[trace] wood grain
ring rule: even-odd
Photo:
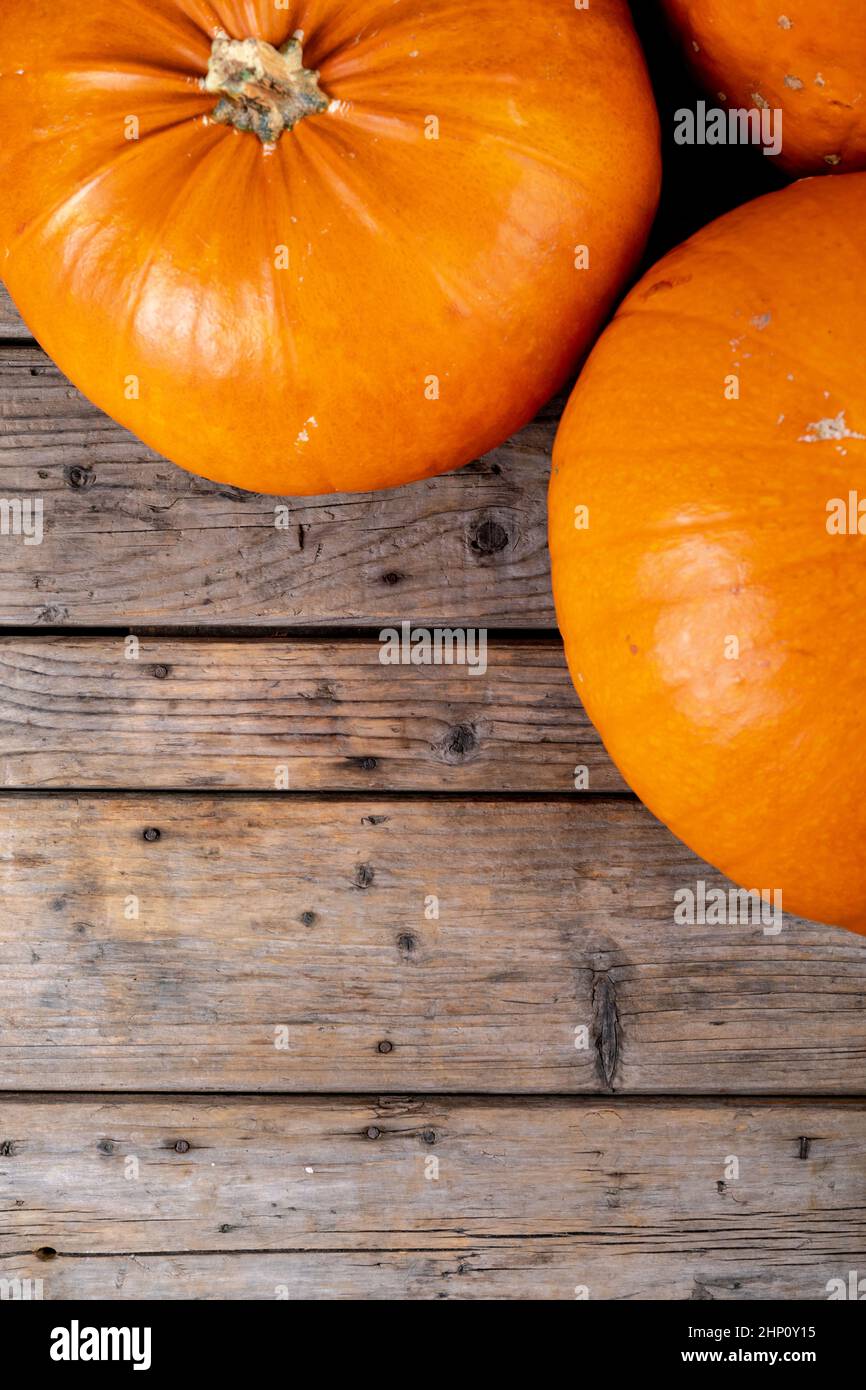
[[[866,1073],[866,940],[792,919],[777,936],[758,926],[675,926],[674,891],[718,878],[622,792],[622,785],[572,692],[552,630],[544,492],[560,400],[512,441],[462,471],[389,494],[301,500],[263,498],[181,473],[87,403],[34,344],[0,286],[0,498],[43,501],[43,544],[0,538],[0,625],[45,630],[0,640],[0,1181],[0,1278],[42,1278],[46,1298],[571,1299],[585,1286],[591,1298],[826,1299],[827,1281],[864,1268],[864,1101]],[[402,622],[504,629],[490,640],[490,669],[381,667],[373,631]],[[141,635],[139,661],[127,661],[117,630]],[[589,797],[572,792],[575,765],[589,768]],[[50,634],[77,625],[110,635]]]
[[[493,627],[554,627],[546,538],[546,486],[550,450],[562,403],[554,401],[515,439],[458,472],[387,493],[294,500],[264,497],[205,481],[170,465],[89,404],[36,347],[0,345],[0,497],[42,499],[45,537],[37,546],[11,535],[0,543],[0,624],[80,626],[379,626],[406,619],[417,623]]]
[[[732,1252],[722,1235],[709,1237],[699,1250],[660,1253],[649,1238],[635,1242],[627,1231],[619,1241],[610,1238],[601,1245],[590,1234],[564,1234],[561,1239],[506,1237],[469,1244],[460,1251],[440,1252],[419,1247],[409,1251],[330,1252],[294,1249],[281,1254],[262,1253],[61,1255],[48,1261],[31,1254],[0,1259],[0,1278],[42,1279],[45,1300],[380,1300],[570,1300],[579,1286],[588,1288],[593,1300],[820,1300],[828,1297],[827,1282],[863,1270],[862,1239],[849,1238],[840,1253],[801,1251],[767,1237]]]
[[[4,285],[0,281],[0,339],[15,339],[26,340],[31,339],[30,332],[21,319]]]
[[[863,1102],[659,1102],[371,1098],[188,1098],[10,1098],[0,1102],[0,1180],[9,1194],[0,1241],[2,1278],[32,1272],[45,1280],[45,1297],[472,1297],[572,1299],[581,1285],[591,1298],[827,1298],[826,1282],[859,1267],[863,1248],[866,1111]]]
[[[133,649],[121,638],[45,638],[0,637],[0,781],[4,787],[233,788],[269,791],[287,775],[292,790],[575,791],[575,769],[584,767],[590,792],[626,789],[574,693],[559,643],[490,641],[484,673],[465,666],[382,665],[379,640],[207,641],[144,639]]]
[[[0,797],[4,831],[0,864],[0,1085],[5,1089],[183,1090],[311,1091],[862,1093],[866,1052],[866,940],[838,930],[787,921],[778,937],[764,935],[760,925],[678,926],[673,922],[674,892],[699,880],[721,882],[637,804],[623,799],[497,800],[172,795],[20,796]]]

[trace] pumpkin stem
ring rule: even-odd
[[[213,42],[207,75],[202,84],[206,92],[220,94],[221,98],[212,115],[213,120],[255,133],[264,144],[275,144],[285,130],[291,130],[303,117],[327,110],[329,100],[318,87],[318,73],[304,68],[300,37],[293,37],[279,49],[259,39],[234,40],[219,32]]]

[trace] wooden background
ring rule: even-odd
[[[2,814],[0,928],[0,1278],[42,1278],[46,1298],[559,1298],[825,1299],[827,1280],[864,1267],[866,941],[837,930],[790,921],[778,937],[751,927],[674,926],[674,890],[717,875],[694,859],[626,790],[572,692],[553,622],[545,541],[545,481],[559,402],[508,444],[461,472],[385,495],[292,502],[289,530],[274,527],[274,501],[208,483],[173,468],[89,406],[35,346],[5,297],[0,299],[0,498],[44,498],[44,544],[0,538],[0,753]],[[489,671],[380,665],[378,628],[402,621],[490,628]],[[575,766],[589,768],[589,791],[573,790]],[[125,657],[126,634],[140,636],[139,660]]]

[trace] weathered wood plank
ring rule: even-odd
[[[624,790],[624,785],[572,690],[560,645],[542,641],[489,643],[485,671],[462,666],[382,665],[378,639],[339,641],[205,641],[144,639],[132,650],[123,638],[0,638],[0,782],[4,787],[229,788],[271,790],[288,780],[291,789],[573,791],[576,767],[586,767],[589,791]]]
[[[42,499],[43,543],[26,545],[23,537],[7,536],[0,551],[0,623],[24,626],[232,625],[376,626],[405,618],[424,624],[549,628],[554,625],[546,543],[546,485],[551,445],[562,402],[553,402],[515,439],[459,472],[386,493],[293,500],[269,498],[206,482],[167,463],[86,402],[36,347],[0,347],[0,497]]]
[[[636,1246],[627,1233],[620,1242],[609,1238],[602,1246],[589,1235],[564,1234],[561,1239],[507,1237],[470,1244],[458,1252],[376,1250],[364,1253],[294,1250],[285,1253],[137,1254],[56,1257],[48,1261],[31,1254],[0,1259],[0,1278],[42,1280],[42,1287],[31,1284],[47,1300],[379,1300],[575,1300],[579,1285],[590,1290],[589,1298],[607,1300],[705,1300],[724,1301],[826,1299],[830,1279],[848,1280],[851,1268],[863,1272],[862,1239],[850,1238],[839,1253],[803,1251],[770,1240],[732,1253],[729,1247],[711,1240],[701,1249],[680,1253],[657,1253],[649,1240]]]
[[[826,1282],[859,1267],[863,1250],[866,1108],[863,1102],[660,1102],[370,1098],[215,1099],[11,1098],[0,1102],[0,1178],[8,1199],[0,1241],[3,1277],[32,1272],[45,1280],[45,1297],[207,1297],[350,1296],[574,1298],[579,1285],[593,1298],[827,1297]]]
[[[5,286],[0,281],[0,339],[19,339],[26,340],[31,339],[30,331],[23,322]]]
[[[36,796],[0,797],[0,996],[4,1001],[0,1049],[0,1086],[5,1089],[189,1089],[224,1091],[359,1091],[863,1093],[866,1070],[866,940],[838,930],[786,921],[779,935],[765,935],[760,925],[675,926],[674,892],[702,880],[720,882],[640,806],[624,799],[529,801],[173,795]]]

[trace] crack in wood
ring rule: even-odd
[[[597,1071],[600,1079],[608,1090],[613,1090],[619,1060],[621,1029],[614,982],[608,972],[595,972],[593,979],[592,990],[593,1034],[597,1055]]]

